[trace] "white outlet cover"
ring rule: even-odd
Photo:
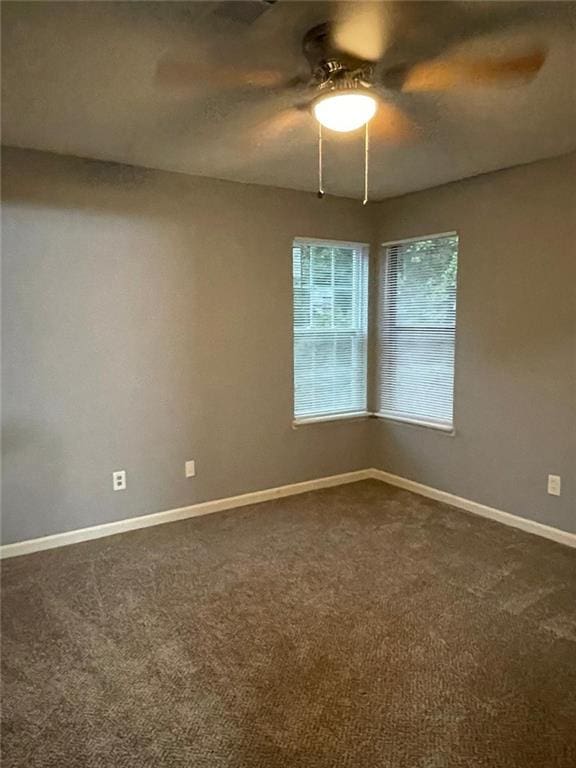
[[[194,460],[190,460],[185,462],[185,475],[187,478],[194,477],[196,473],[195,470],[195,462]]]
[[[561,496],[561,477],[557,475],[548,475],[548,483],[547,488],[548,494],[556,496]]]
[[[126,490],[126,470],[119,470],[112,473],[113,481],[113,490],[115,491]]]

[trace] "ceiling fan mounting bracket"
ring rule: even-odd
[[[303,52],[310,66],[315,81],[320,83],[346,73],[354,73],[361,70],[365,72],[365,76],[373,69],[371,62],[351,56],[334,46],[332,39],[332,30],[330,22],[325,22],[314,27],[306,33],[303,39]]]

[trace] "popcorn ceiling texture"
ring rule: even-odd
[[[300,47],[304,33],[334,12],[330,2],[279,2],[253,24],[236,23],[230,16],[231,7],[248,3],[141,2],[136,3],[90,2],[2,2],[2,140],[8,145],[256,184],[316,191],[316,123],[306,110],[285,111],[305,98],[305,93],[279,88],[228,87],[216,78],[223,71],[253,72],[274,71],[287,80],[309,72]],[[518,87],[459,88],[445,93],[381,94],[385,103],[391,99],[414,125],[414,137],[399,142],[373,129],[371,145],[370,199],[379,200],[576,150],[575,54],[576,50],[576,3],[547,1],[537,4],[537,26],[480,37],[472,48],[476,55],[492,57],[517,50],[523,38],[530,49],[535,41],[549,49],[546,63],[534,82]],[[362,199],[363,145],[360,132],[347,137],[327,134],[325,184],[327,193]],[[460,3],[443,3],[437,11],[413,24],[410,20],[395,55],[408,55],[435,29],[439,35],[460,11]],[[201,73],[177,87],[156,82],[156,66],[167,56],[208,69],[217,80]],[[468,3],[468,11],[495,13],[500,3]],[[405,38],[409,30],[414,36],[411,43]]]

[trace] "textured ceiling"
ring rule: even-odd
[[[280,133],[270,122],[292,99],[271,89],[213,87],[203,82],[184,88],[160,86],[155,76],[158,61],[168,54],[208,62],[216,68],[221,64],[279,68],[288,78],[307,69],[300,50],[302,35],[314,24],[326,19],[334,8],[332,3],[280,1],[251,24],[231,19],[220,3],[2,2],[2,36],[3,84],[2,139],[5,144],[246,182],[309,190],[316,189],[316,126],[307,112]],[[576,31],[565,10],[575,3],[543,3],[546,9],[538,23],[517,28],[514,34],[495,33],[475,43],[477,52],[500,54],[526,40],[544,42],[549,48],[548,60],[534,82],[518,88],[461,89],[445,94],[392,94],[388,96],[417,124],[416,136],[399,144],[374,138],[371,159],[371,198],[393,196],[481,173],[576,150]],[[362,190],[363,150],[361,133],[327,140],[325,186],[329,193],[359,197]],[[474,3],[475,12],[493,13],[493,3]],[[443,24],[440,11],[434,23]]]

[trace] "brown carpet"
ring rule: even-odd
[[[457,768],[573,768],[576,764],[576,551],[464,513],[372,480],[5,561],[3,568],[3,768],[145,768]]]

